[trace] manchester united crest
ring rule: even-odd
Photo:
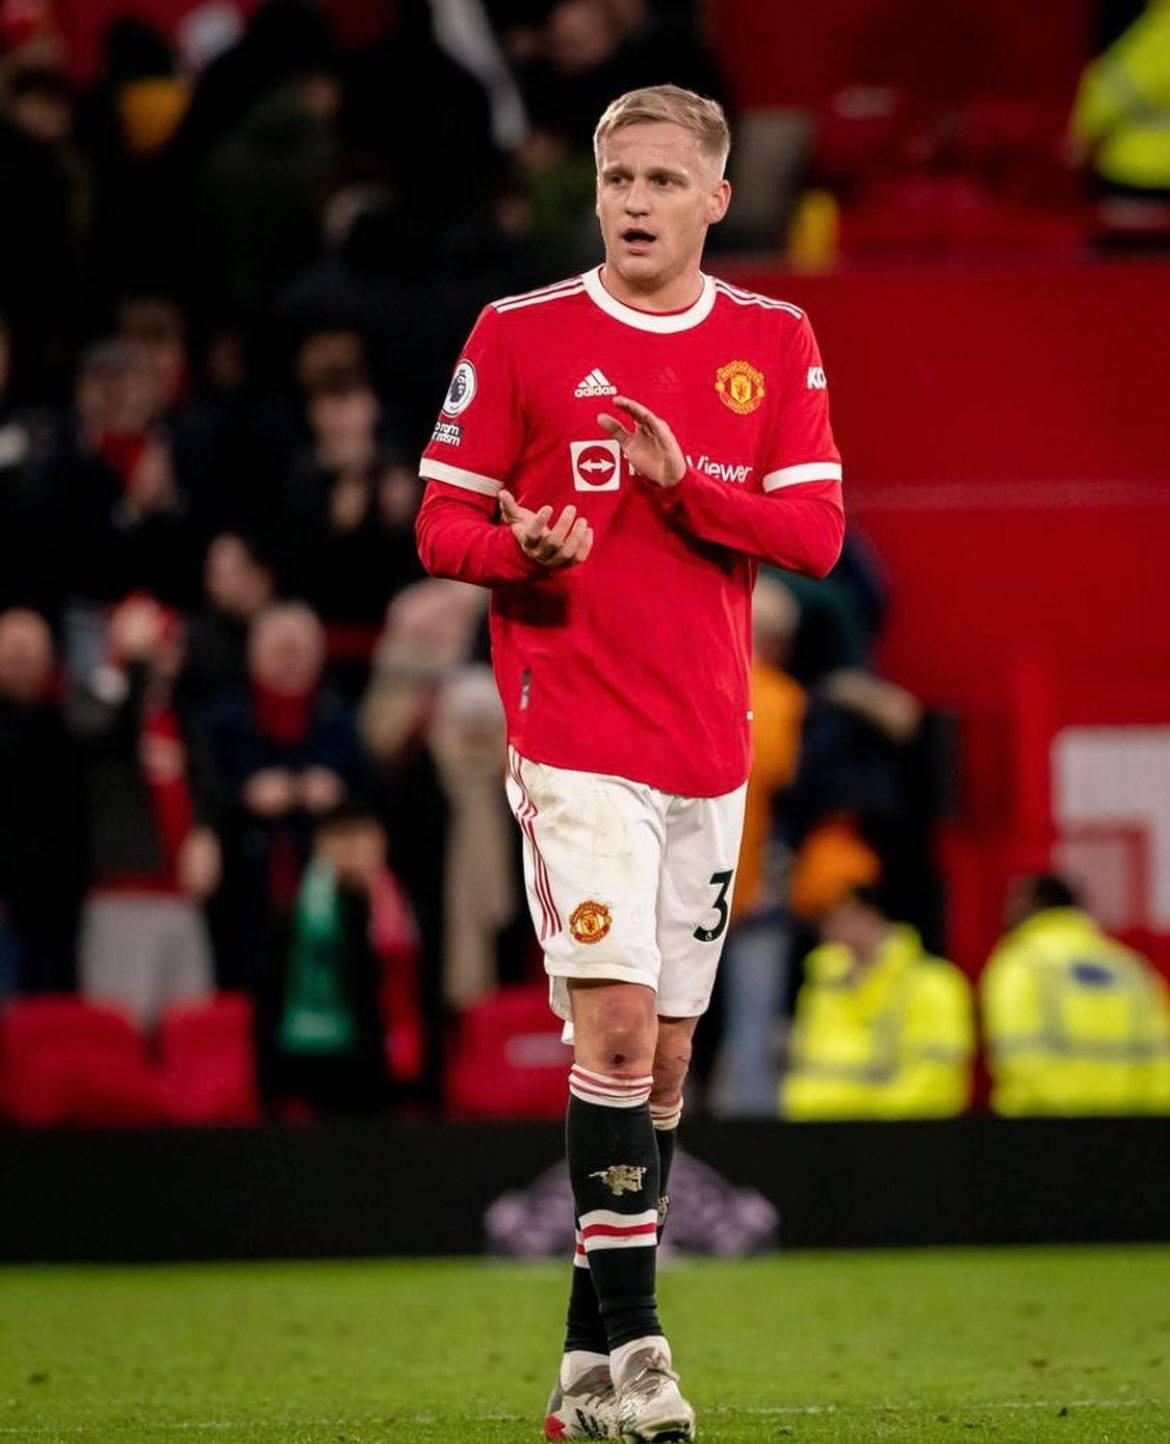
[[[723,403],[736,414],[745,415],[755,411],[765,396],[764,375],[744,360],[734,360],[716,370],[715,388]]]
[[[643,1178],[647,1170],[644,1166],[624,1165],[613,1165],[606,1169],[590,1173],[589,1177],[600,1179],[603,1185],[613,1194],[619,1197],[625,1192],[637,1193],[641,1190]]]
[[[595,900],[586,900],[577,906],[570,916],[569,922],[571,935],[578,942],[584,944],[593,944],[602,940],[609,933],[612,923],[612,916],[608,906]]]

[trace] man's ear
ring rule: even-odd
[[[714,224],[722,220],[726,213],[730,202],[732,190],[730,182],[724,178],[719,181],[717,188],[710,195],[708,201],[707,216],[708,224]]]

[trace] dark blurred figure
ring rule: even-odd
[[[22,404],[13,392],[12,335],[7,319],[0,313],[0,606],[25,605],[53,614],[57,587],[45,563],[54,520],[47,498],[44,470],[58,443],[62,423],[58,412],[46,405]]]
[[[72,722],[83,746],[87,828],[90,860],[90,891],[85,904],[79,952],[79,980],[86,995],[120,1004],[144,1027],[152,1026],[171,1002],[211,993],[215,969],[202,906],[220,884],[221,854],[215,827],[218,799],[214,779],[201,742],[174,707],[173,690],[183,660],[183,631],[180,616],[142,594],[124,600],[112,614],[107,642],[107,659],[71,701]]]
[[[416,1077],[421,1057],[421,1027],[415,987],[415,948],[413,922],[398,885],[386,865],[386,837],[378,820],[356,807],[340,807],[316,823],[310,856],[291,913],[274,917],[263,976],[257,991],[258,1054],[262,1097],[271,1109],[292,1114],[305,1106],[321,1114],[370,1114],[380,1110]]]
[[[796,771],[805,701],[803,689],[787,674],[786,665],[799,620],[799,609],[787,585],[766,570],[758,577],[752,599],[751,703],[753,760],[747,788],[743,834],[738,861],[731,927],[718,977],[722,1037],[708,1101],[719,1116],[774,1116],[779,1062],[783,1054],[782,1020],[793,968],[794,923],[787,906],[788,856],[773,818],[779,792],[791,782]]]
[[[200,175],[198,233],[202,239],[198,260],[203,277],[202,294],[222,298],[234,314],[250,317],[262,315],[281,289],[322,251],[321,215],[337,152],[335,120],[341,101],[341,88],[327,50],[313,55],[309,68],[256,101],[207,157]]]
[[[479,656],[487,598],[481,589],[453,581],[427,579],[402,592],[389,607],[384,633],[375,653],[374,673],[361,710],[362,732],[376,769],[380,810],[391,840],[391,863],[407,891],[419,926],[422,961],[422,994],[427,1023],[426,1087],[433,1102],[440,1098],[441,1054],[435,1044],[450,1009],[475,999],[502,981],[517,982],[529,977],[532,941],[523,906],[522,868],[514,829],[508,831],[503,792],[499,785],[504,757],[498,698],[482,668],[468,668],[468,659]]]
[[[523,92],[533,128],[561,139],[571,151],[592,156],[592,133],[601,114],[615,97],[629,90],[669,82],[724,102],[727,98],[716,65],[698,37],[689,7],[657,6],[649,0],[556,0],[539,30],[526,36],[521,45],[529,54],[520,71]]]
[[[0,207],[4,218],[0,231],[0,310],[6,312],[32,388],[43,389],[59,381],[64,357],[75,330],[78,308],[78,263],[88,220],[89,190],[86,174],[73,143],[73,98],[65,72],[47,65],[32,64],[10,71],[0,97]]]
[[[277,603],[254,616],[249,629],[247,686],[227,688],[211,699],[203,714],[204,727],[225,793],[225,887],[215,918],[224,981],[234,985],[253,980],[271,911],[286,913],[295,901],[315,821],[344,801],[362,797],[368,788],[368,768],[350,711],[320,684],[325,658],[325,635],[318,617],[303,603]]]
[[[324,376],[310,396],[306,407],[312,443],[295,461],[287,480],[284,513],[286,519],[284,589],[307,599],[327,622],[379,623],[391,596],[423,575],[413,535],[413,522],[421,494],[415,467],[404,464],[403,452],[380,424],[382,408],[371,386],[359,370],[342,370]]]
[[[78,371],[72,425],[47,472],[46,487],[52,512],[53,546],[45,562],[56,568],[59,594],[76,598],[84,605],[107,604],[134,590],[146,591],[175,607],[189,606],[197,596],[201,547],[187,492],[178,475],[170,431],[159,423],[176,377],[173,357],[164,363],[159,354],[171,355],[169,341],[154,349],[123,337],[97,343],[84,354]]]
[[[242,687],[247,681],[248,632],[254,618],[275,600],[275,572],[252,540],[230,533],[222,533],[211,542],[204,561],[205,606],[189,620],[185,666],[179,683],[182,707],[194,711],[224,689]]]
[[[15,609],[0,613],[0,993],[69,990],[74,985],[76,933],[83,875],[83,830],[78,752],[63,719],[57,694],[53,640],[45,620],[32,611]]]
[[[389,33],[378,43],[354,56],[346,76],[342,136],[354,170],[383,188],[390,200],[413,217],[424,250],[441,241],[450,227],[485,204],[495,190],[504,171],[506,154],[522,142],[527,124],[506,67],[477,6],[459,1],[447,7],[432,7],[427,0],[395,0]],[[419,96],[441,97],[441,102],[428,106],[420,133]],[[439,15],[443,8],[454,23],[443,24]]]
[[[126,15],[114,19],[105,30],[100,78],[80,102],[77,128],[93,177],[93,216],[89,247],[89,299],[95,306],[108,302],[131,286],[174,286],[182,279],[176,268],[175,166],[169,146],[186,112],[191,92],[189,79],[177,73],[177,61],[166,35],[146,20]]]

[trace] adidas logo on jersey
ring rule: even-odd
[[[584,398],[617,395],[617,388],[611,384],[600,369],[594,368],[577,386],[573,394],[577,398]]]

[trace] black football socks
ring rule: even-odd
[[[635,1339],[662,1334],[656,1311],[655,1285],[659,1187],[659,1153],[648,1107],[652,1078],[620,1078],[587,1070],[575,1064],[571,1070],[566,1147],[578,1229],[577,1262],[587,1267],[575,1268],[566,1349],[609,1352]],[[587,1320],[585,1282],[591,1280],[604,1335]]]

